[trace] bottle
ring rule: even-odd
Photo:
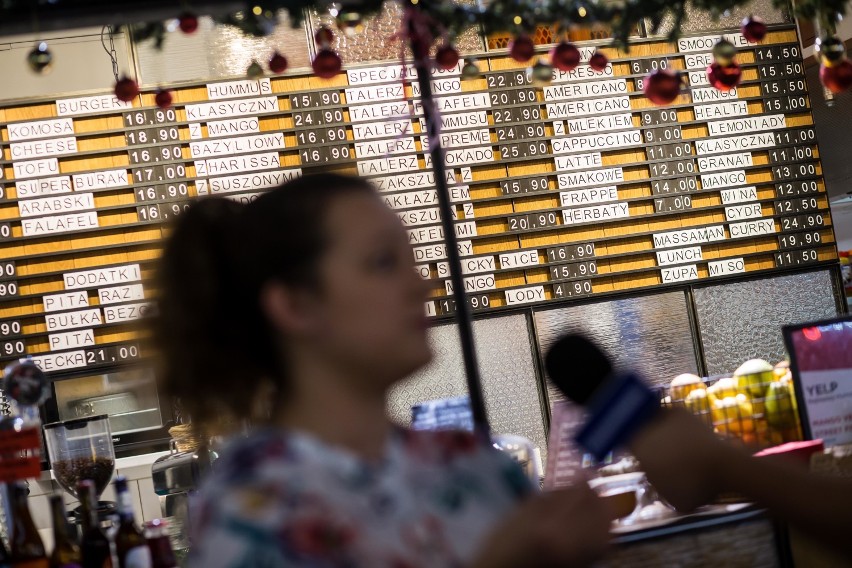
[[[145,534],[152,557],[152,568],[178,568],[178,564],[165,529],[166,527],[165,521],[159,519],[155,519],[145,524]]]
[[[110,543],[106,536],[101,529],[97,514],[97,506],[94,481],[90,480],[81,480],[77,485],[77,493],[81,503],[82,529],[81,546],[82,568],[112,568],[112,561]]]
[[[48,561],[42,540],[31,517],[28,505],[28,489],[25,482],[21,481],[11,482],[9,487],[12,501],[12,527],[10,541],[10,547],[11,567],[16,568],[48,568]]]
[[[126,477],[118,476],[114,482],[116,491],[119,519],[119,525],[115,535],[115,547],[119,568],[151,568],[151,553],[143,533],[135,524],[131,497],[129,492]]]
[[[80,568],[82,561],[81,551],[79,545],[69,536],[67,517],[62,495],[54,494],[49,497],[53,525],[54,547],[53,551],[50,557],[50,568]]]
[[[0,568],[10,568],[11,564],[11,559],[3,543],[2,539],[0,539]]]

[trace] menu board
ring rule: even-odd
[[[607,293],[677,286],[734,275],[795,268],[837,259],[798,38],[792,26],[773,27],[763,44],[748,44],[739,32],[724,35],[735,44],[744,79],[739,87],[723,93],[709,85],[705,72],[719,35],[683,38],[674,44],[658,40],[636,40],[629,53],[602,47],[612,62],[600,73],[583,64],[569,72],[555,71],[550,86],[532,84],[524,66],[500,52],[480,59],[481,78],[463,79],[459,68],[434,71],[433,88],[442,123],[441,135],[467,298],[475,312],[564,301]],[[140,356],[135,321],[152,310],[150,277],[161,248],[164,227],[198,196],[216,195],[245,202],[291,178],[315,171],[336,171],[368,177],[406,225],[420,275],[434,282],[433,297],[424,308],[431,317],[455,312],[445,246],[415,69],[391,64],[350,69],[331,81],[296,75],[175,87],[173,109],[156,109],[150,92],[131,105],[104,93],[0,108],[3,156],[0,214],[0,357],[9,361],[30,354],[48,373],[129,362]],[[642,94],[643,80],[651,70],[668,67],[686,70],[689,87],[670,107],[654,107]],[[596,48],[582,46],[584,62]]]

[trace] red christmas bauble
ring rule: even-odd
[[[316,31],[314,38],[317,45],[321,47],[327,47],[333,42],[334,38],[334,34],[330,28],[323,26]]]
[[[199,24],[198,17],[194,14],[189,12],[185,12],[179,16],[178,21],[179,27],[182,32],[186,34],[190,34],[194,33],[197,29]]]
[[[338,54],[330,49],[326,48],[319,51],[312,62],[312,67],[314,72],[318,77],[326,79],[332,78],[341,72],[342,66],[342,61]]]
[[[820,70],[820,79],[823,85],[833,93],[838,94],[847,90],[852,86],[852,63],[847,58],[830,66],[821,65]]]
[[[767,33],[767,26],[761,18],[753,16],[750,16],[742,21],[741,31],[746,40],[751,43],[761,42],[765,37]]]
[[[129,102],[139,95],[139,87],[135,80],[125,76],[116,83],[114,89],[114,93],[117,99],[124,102]]]
[[[675,71],[667,69],[658,69],[650,74],[644,81],[644,95],[655,104],[660,105],[669,104],[679,95],[682,81],[679,73]]]
[[[510,56],[516,61],[521,62],[525,62],[531,59],[535,52],[535,46],[533,40],[527,35],[523,34],[514,38],[510,44],[509,49]]]
[[[156,93],[155,98],[155,102],[158,107],[162,109],[168,109],[172,104],[173,100],[173,96],[170,90],[163,89],[159,89]]]
[[[268,63],[269,68],[272,73],[280,74],[285,72],[288,67],[288,62],[287,58],[283,55],[276,51],[271,57]]]
[[[735,87],[740,83],[742,72],[740,66],[733,61],[727,65],[723,65],[718,62],[713,63],[707,67],[706,71],[708,79],[711,85],[718,90],[723,91],[728,91]]]
[[[564,72],[569,72],[579,65],[581,58],[581,54],[578,48],[570,42],[562,41],[551,50],[550,56],[552,65],[557,69]]]
[[[603,72],[606,68],[609,62],[608,58],[602,53],[598,51],[594,51],[596,52],[590,57],[589,62],[589,66],[594,70],[598,72]]]
[[[459,52],[451,45],[444,45],[437,49],[435,56],[435,61],[438,67],[442,69],[448,70],[456,67],[460,58]]]

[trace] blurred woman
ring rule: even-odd
[[[157,335],[164,358],[166,388],[180,399],[196,424],[240,424],[247,420],[253,425],[248,435],[235,437],[224,450],[194,512],[192,565],[214,568],[271,567],[415,567],[584,565],[602,553],[608,539],[609,513],[586,486],[537,496],[518,467],[505,456],[464,433],[416,433],[392,425],[385,413],[387,389],[430,361],[424,305],[429,287],[416,273],[406,230],[367,181],[328,174],[300,178],[266,193],[244,207],[218,197],[201,199],[182,215],[166,245],[159,270],[160,312]]]

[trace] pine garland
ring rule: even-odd
[[[669,39],[677,39],[688,11],[694,9],[705,11],[717,17],[734,8],[748,5],[748,0],[492,0],[485,6],[458,4],[450,0],[399,0],[414,5],[431,21],[433,38],[451,41],[471,26],[479,26],[485,33],[508,32],[515,35],[532,32],[538,25],[556,25],[559,33],[575,26],[605,25],[613,31],[613,45],[627,49],[629,45],[629,38],[643,21],[650,21],[652,33],[656,34],[662,22],[670,15],[674,23],[668,34]],[[236,27],[246,35],[258,37],[271,34],[278,22],[277,15],[281,9],[286,11],[293,26],[301,26],[307,9],[327,10],[332,7],[343,12],[356,12],[363,17],[375,13],[381,8],[383,0],[366,0],[350,5],[333,4],[327,1],[305,0],[266,0],[250,3],[246,10],[216,18],[217,23]],[[824,28],[830,28],[846,11],[846,0],[798,0],[792,8],[786,0],[773,0],[774,6],[801,18],[820,22]],[[162,46],[166,31],[162,21],[127,25],[137,41],[153,40],[158,48]]]

